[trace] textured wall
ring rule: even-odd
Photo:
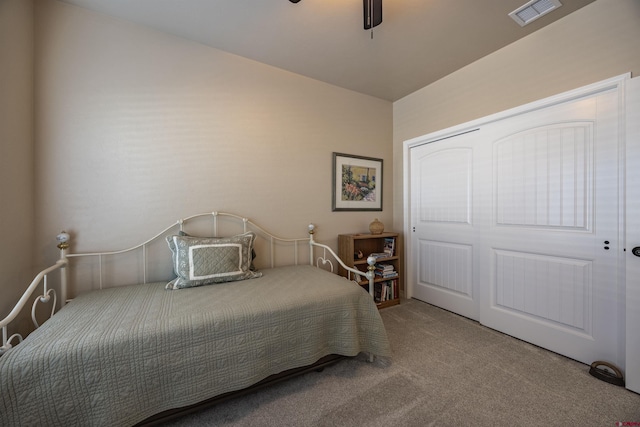
[[[2,204],[0,211],[0,224],[2,228],[2,243],[0,247],[0,317],[3,318],[9,311],[12,304],[27,287],[32,275],[34,211],[33,144],[33,2],[29,0],[2,0],[0,4],[0,197]]]
[[[403,141],[502,111],[524,104],[629,72],[635,77],[640,71],[640,50],[637,45],[640,38],[640,0],[598,0],[568,16],[394,103],[393,111],[394,157],[394,226],[400,231],[403,227]]]
[[[190,214],[220,210],[246,215],[280,235],[304,235],[309,221],[318,224],[317,239],[335,245],[338,233],[365,231],[375,216],[392,225],[392,104],[323,83],[195,43],[55,1],[39,0],[36,4],[36,98],[37,118],[36,127],[37,201],[37,245],[39,258],[55,256],[51,239],[65,227],[77,236],[74,251],[127,247],[176,220]],[[388,176],[384,186],[384,213],[331,212],[331,172],[333,151],[383,158]]]

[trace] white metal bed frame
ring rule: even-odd
[[[47,278],[50,273],[60,270],[60,307],[64,306],[67,301],[68,280],[66,268],[69,264],[69,258],[98,257],[98,265],[99,287],[103,287],[103,261],[104,257],[132,252],[138,250],[142,251],[142,265],[143,283],[147,283],[147,248],[150,244],[168,233],[177,225],[182,232],[185,222],[208,216],[213,219],[213,235],[218,237],[218,218],[223,216],[242,221],[243,233],[252,230],[258,232],[268,240],[270,255],[270,268],[275,267],[275,244],[280,243],[287,243],[293,245],[294,257],[294,264],[299,265],[298,252],[299,244],[304,243],[309,244],[309,265],[328,268],[331,272],[335,272],[333,261],[328,257],[329,253],[348,273],[347,279],[359,281],[364,277],[369,281],[369,292],[373,298],[375,276],[374,271],[375,258],[371,257],[367,258],[368,268],[366,273],[346,265],[329,246],[314,241],[315,224],[308,224],[308,237],[300,238],[283,238],[272,234],[247,218],[230,213],[215,212],[197,214],[179,220],[144,242],[127,249],[102,252],[80,253],[68,253],[69,243],[69,235],[64,231],[57,236],[60,258],[51,266],[39,272],[11,311],[0,323],[2,330],[2,346],[0,346],[0,356],[14,346],[13,341],[21,342],[24,338],[18,332],[8,337],[8,326],[18,315],[27,304],[41,284],[43,288],[42,294],[36,297],[32,305],[31,316],[35,329],[40,326],[36,318],[36,311],[39,304],[51,303],[51,311],[48,318],[52,317],[55,313],[58,299],[54,288],[48,286]],[[315,248],[321,250],[314,263]]]

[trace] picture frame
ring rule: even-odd
[[[332,211],[382,211],[383,159],[333,152],[332,204]]]

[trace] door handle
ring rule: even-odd
[[[638,257],[640,257],[640,246],[636,247],[635,246],[632,250],[632,254]]]

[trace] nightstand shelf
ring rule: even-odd
[[[342,234],[338,236],[338,255],[347,266],[366,272],[368,267],[367,258],[372,254],[378,254],[376,264],[377,268],[374,289],[374,298],[379,309],[400,303],[400,284],[401,280],[400,269],[402,260],[398,242],[399,233],[385,232],[380,234]],[[369,292],[369,284],[367,280],[361,280],[360,285]],[[348,272],[340,267],[339,274],[348,277]],[[383,256],[385,249],[391,251],[390,256]]]

